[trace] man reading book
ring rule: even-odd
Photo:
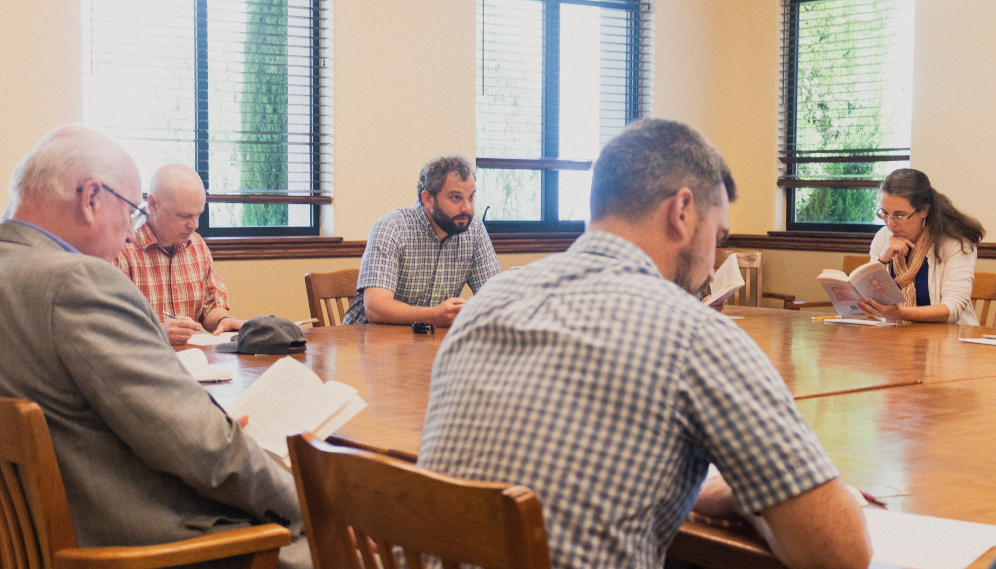
[[[717,244],[727,233],[727,209],[736,192],[721,155],[699,134],[681,123],[653,119],[633,124],[605,146],[593,170],[590,229],[566,251],[492,278],[463,308],[443,342],[434,365],[418,464],[457,477],[524,484],[540,495],[553,568],[622,567],[651,569],[663,566],[665,551],[699,497],[698,511],[710,517],[736,511],[750,518],[781,561],[790,567],[867,568],[871,554],[862,515],[809,426],[803,421],[784,382],[758,346],[734,322],[699,301],[696,294],[710,282]],[[711,461],[726,478],[698,491]]]
[[[49,132],[15,167],[10,186],[9,218],[0,225],[0,344],[3,348],[0,366],[0,395],[32,400],[43,408],[66,491],[79,546],[150,545],[198,537],[218,531],[267,522],[281,523],[299,537],[302,521],[293,478],[257,446],[181,366],[151,306],[131,281],[110,264],[144,220],[139,171],[130,156],[110,139],[81,126],[65,126]],[[307,568],[311,565],[306,541],[300,537],[281,551],[281,566]]]

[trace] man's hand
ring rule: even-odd
[[[449,327],[467,301],[462,298],[454,297],[446,300],[434,308],[433,313],[433,318],[428,322],[441,327]]]
[[[201,325],[189,317],[183,316],[175,318],[169,318],[162,324],[172,345],[185,345],[190,338],[196,333],[201,330]]]
[[[213,333],[216,336],[225,332],[236,331],[240,330],[245,321],[237,319],[233,317],[227,317],[221,319]]]

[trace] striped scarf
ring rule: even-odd
[[[915,308],[917,295],[915,285],[915,279],[926,257],[927,253],[933,245],[933,236],[929,226],[923,232],[908,257],[899,255],[894,256],[892,261],[895,274],[895,281],[902,291],[906,299],[905,306]]]

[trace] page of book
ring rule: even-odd
[[[331,419],[355,397],[359,398],[355,388],[333,380],[323,382],[315,373],[292,357],[288,356],[277,361],[266,371],[226,409],[232,417],[249,416],[249,422],[245,430],[261,447],[286,460],[289,454],[286,444],[286,435],[298,431],[316,431]],[[340,422],[336,429],[353,416],[355,412]],[[365,407],[365,403],[357,411]]]
[[[181,363],[192,376],[200,383],[214,383],[226,381],[230,381],[232,377],[232,370],[221,364],[209,364],[203,351],[196,348],[182,350],[176,354]]]
[[[745,282],[741,274],[736,254],[731,254],[715,272],[713,280],[710,284],[710,295],[703,299],[703,302],[714,307],[726,302],[736,291],[745,286]]]
[[[996,545],[996,526],[984,524],[895,512],[870,506],[863,509],[873,549],[872,561],[912,569],[963,569],[980,557],[990,548]]]

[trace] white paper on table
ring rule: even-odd
[[[877,327],[896,326],[896,322],[889,322],[874,320],[839,318],[830,318],[823,320],[824,323],[831,324],[848,324]]]
[[[221,364],[209,364],[203,351],[197,348],[192,348],[175,353],[177,357],[188,372],[200,383],[214,383],[228,381],[232,380],[232,370]]]
[[[996,346],[996,339],[982,338],[959,338],[959,340],[963,342],[981,344],[988,345],[992,345]]]
[[[226,343],[233,340],[238,333],[239,332],[225,332],[216,336],[208,333],[193,334],[187,343],[188,345],[203,346],[208,346]]]
[[[984,524],[888,511],[877,507],[867,506],[863,510],[873,549],[873,562],[898,566],[910,569],[963,569],[975,561],[996,544],[996,526]]]
[[[225,410],[233,417],[249,416],[249,422],[245,430],[261,447],[284,459],[289,454],[286,442],[287,435],[296,431],[318,431],[333,419],[349,402],[355,408],[353,397],[359,398],[355,388],[334,380],[324,382],[306,366],[288,356],[277,361],[268,369]],[[339,426],[366,406],[365,401],[360,408],[340,422]]]

